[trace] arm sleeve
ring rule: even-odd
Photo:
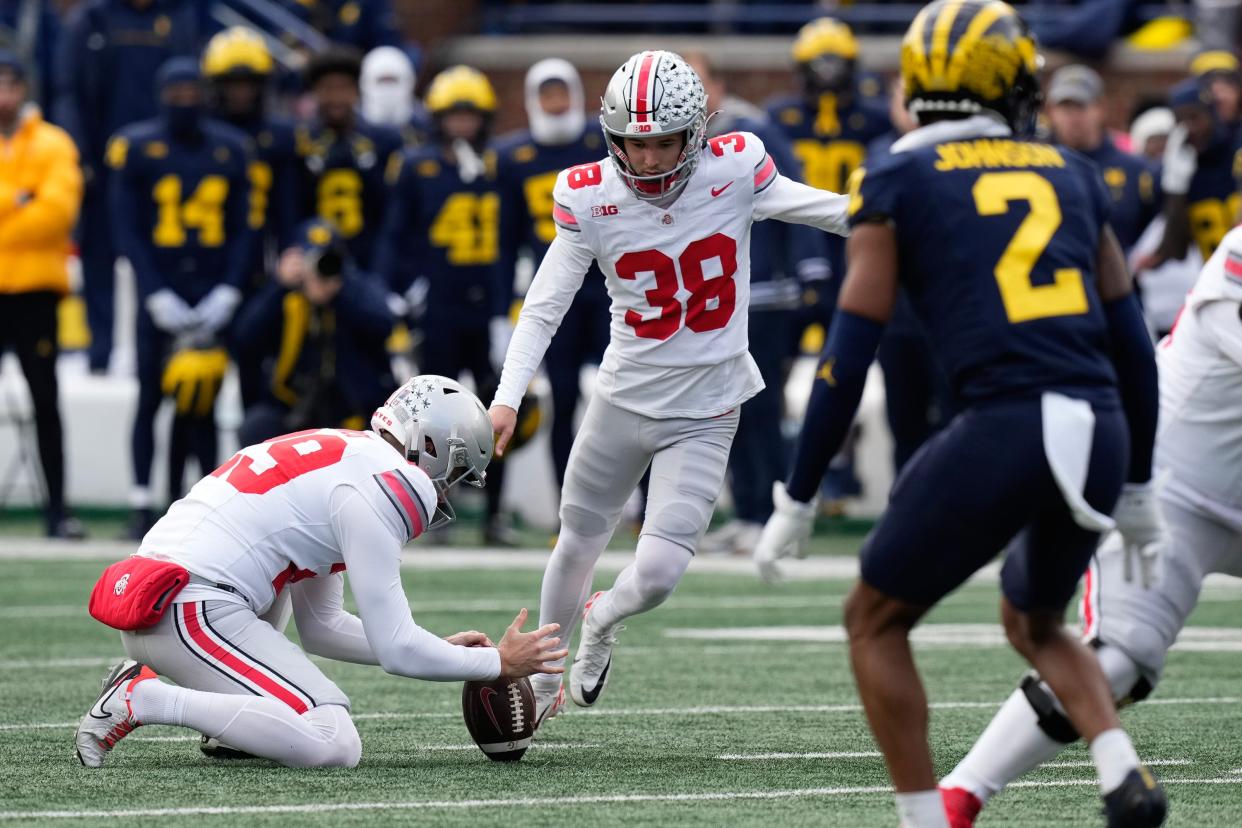
[[[1118,376],[1120,392],[1130,432],[1130,461],[1127,481],[1143,484],[1151,478],[1153,449],[1157,426],[1159,402],[1158,379],[1153,347],[1136,296],[1131,293],[1104,304],[1104,310],[1108,325],[1114,366]]]
[[[790,224],[785,235],[789,248],[789,261],[793,266],[792,274],[803,282],[825,280],[832,276],[825,237],[814,227],[801,224]],[[803,171],[788,141],[774,129],[768,128],[759,133],[765,148],[779,170],[789,179],[799,182],[803,182]]]
[[[558,227],[558,232],[543,259],[528,291],[506,355],[499,386],[492,404],[505,405],[516,410],[550,343],[594,259],[594,253],[578,238],[580,231],[569,231]]]
[[[344,609],[344,575],[339,573],[329,576],[303,580],[289,587],[295,620],[302,646],[308,653],[340,661],[362,664],[376,665],[380,663],[369,643],[362,620]]]
[[[83,181],[77,152],[70,139],[61,131],[49,126],[45,139],[49,144],[50,161],[46,174],[39,183],[30,200],[8,215],[0,231],[0,246],[8,247],[19,241],[23,245],[54,245],[67,239],[76,221],[82,197]]]
[[[451,644],[420,627],[413,619],[400,577],[400,559],[401,543],[391,527],[359,491],[350,486],[340,486],[330,496],[330,521],[350,574],[351,589],[360,612],[362,629],[376,659],[386,672],[413,678],[438,681],[489,680],[500,674],[500,658],[497,649],[463,647]]]
[[[775,171],[769,174],[775,178],[764,190],[755,196],[754,209],[754,220],[775,219],[792,223],[811,225],[825,231],[844,236],[848,234],[847,206],[849,200],[847,196],[815,188],[802,184]],[[757,180],[763,173],[762,169],[756,173]]]
[[[139,207],[139,186],[132,159],[128,157],[132,148],[126,147],[127,139],[123,136],[113,136],[107,151],[107,162],[114,172],[109,178],[109,205],[112,217],[111,224],[114,243],[118,252],[128,259],[134,272],[140,297],[144,298],[167,286],[156,266],[150,254],[145,233],[135,226],[144,212]]]

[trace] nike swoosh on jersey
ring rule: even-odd
[[[711,189],[711,194],[713,198],[719,195],[729,188],[735,182],[731,181],[719,188],[713,187]]]
[[[611,656],[609,662],[601,673],[595,687],[588,691],[584,686],[582,693],[583,698],[589,706],[593,704],[596,700],[604,685],[611,665]]]

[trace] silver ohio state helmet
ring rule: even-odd
[[[407,460],[417,465],[430,477],[440,496],[436,511],[427,528],[434,528],[455,519],[455,512],[445,498],[446,491],[461,482],[480,488],[485,484],[485,470],[493,455],[493,433],[490,420],[480,400],[455,380],[436,375],[420,375],[412,378],[395,391],[372,415],[371,428],[379,434],[390,434],[403,446]]]
[[[666,198],[684,187],[698,162],[707,124],[707,95],[698,74],[678,55],[668,51],[644,51],[629,58],[613,75],[601,100],[600,123],[608,139],[609,152],[622,178],[638,198],[652,201]],[[684,132],[685,144],[677,165],[669,172],[656,175],[638,175],[631,166],[624,150],[624,138],[647,138]]]

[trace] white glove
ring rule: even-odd
[[[197,326],[199,320],[188,304],[170,289],[165,288],[152,293],[145,301],[145,307],[157,327],[168,333],[179,334]]]
[[[403,296],[410,318],[417,320],[422,318],[427,309],[427,300],[431,281],[423,275],[415,278]]]
[[[1113,517],[1124,544],[1124,575],[1127,582],[1134,581],[1134,560],[1138,562],[1142,584],[1146,589],[1152,582],[1158,557],[1166,540],[1166,530],[1164,520],[1158,504],[1155,484],[1150,482],[1142,484],[1126,483],[1113,513]]]
[[[1179,124],[1169,134],[1162,160],[1162,169],[1161,186],[1166,194],[1183,195],[1187,193],[1192,179],[1197,169],[1197,150],[1187,142],[1188,135],[1185,126]]]
[[[794,500],[787,493],[783,482],[777,481],[773,486],[774,511],[764,526],[753,554],[753,559],[763,580],[771,585],[782,581],[782,573],[777,561],[785,557],[803,558],[807,555],[806,543],[810,536],[818,507],[818,494],[810,502],[804,503]]]
[[[240,290],[229,285],[221,284],[212,289],[193,309],[199,323],[207,330],[214,333],[225,327],[231,319],[242,298]]]
[[[499,375],[503,367],[507,351],[513,332],[513,326],[506,316],[495,316],[489,320],[489,359],[494,370]]]

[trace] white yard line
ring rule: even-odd
[[[727,761],[755,761],[800,760],[845,759],[872,758],[878,758],[883,755],[877,751],[844,751],[840,752],[789,752],[746,754],[720,754],[715,759]]]
[[[1044,769],[1071,768],[1093,768],[1095,763],[1091,760],[1071,760],[1050,762],[1039,766]],[[1176,766],[1186,766],[1195,764],[1193,760],[1187,759],[1144,759],[1143,764],[1149,767]]]
[[[856,703],[825,705],[730,705],[663,708],[604,708],[570,712],[575,717],[655,717],[717,715],[739,715],[801,713],[853,713],[862,711],[861,705]],[[376,712],[353,714],[354,721],[378,720],[409,720],[459,718],[461,714],[455,711],[428,711],[424,712]],[[1143,706],[1157,704],[1195,706],[1204,705],[1236,705],[1242,702],[1240,697],[1188,697],[1182,698],[1151,699],[1143,702]],[[75,721],[24,723],[0,723],[0,731],[12,731],[75,728],[79,722]],[[933,702],[930,706],[933,710],[994,709],[1000,705],[1001,700],[985,701],[959,701]]]
[[[705,802],[815,798],[885,794],[892,790],[887,786],[845,786],[776,790],[728,791],[670,794],[621,794],[568,797],[534,797],[524,798],[387,802],[315,803],[269,805],[209,806],[153,809],[12,811],[0,812],[0,820],[69,819],[131,819],[136,818],[223,815],[313,814],[343,812],[506,809],[607,804]],[[1043,787],[1097,786],[1097,779],[1075,779],[1071,780],[1015,782],[1009,786],[1017,788]],[[1242,784],[1242,779],[1211,778],[1207,779],[1162,779],[1164,785],[1191,785]]]

